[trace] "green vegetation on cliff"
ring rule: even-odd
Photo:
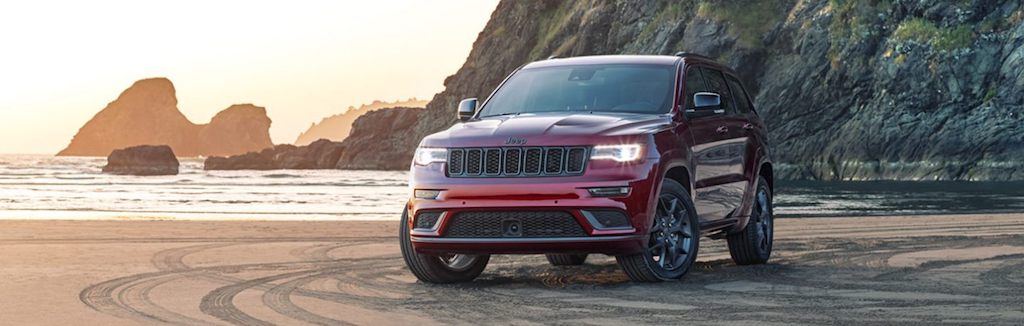
[[[733,28],[742,46],[753,48],[764,46],[762,39],[763,35],[787,18],[786,12],[793,6],[794,0],[726,0],[722,1],[706,1],[699,3],[697,15],[701,17],[708,17],[726,23]]]
[[[510,72],[525,63],[552,55],[575,56],[606,54],[671,54],[682,50],[708,55],[734,68],[753,94],[757,110],[767,123],[774,148],[772,155],[780,178],[847,180],[1024,180],[1024,4],[1019,0],[965,1],[880,0],[722,0],[676,1],[582,0],[576,1],[502,0],[461,69],[445,81],[446,90],[434,97],[414,128],[390,128],[411,131],[411,135],[394,141],[410,152],[421,138],[456,123],[452,110],[461,98],[486,97]],[[882,162],[886,164],[847,164],[842,162]]]
[[[974,39],[974,33],[971,27],[966,25],[962,25],[954,27],[940,27],[933,23],[923,18],[913,18],[902,22],[892,35],[895,41],[914,41],[919,43],[932,45],[936,50],[943,51],[949,51],[957,49],[969,47]]]

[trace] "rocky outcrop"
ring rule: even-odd
[[[247,104],[236,104],[218,113],[212,118],[210,123],[202,127],[198,133],[198,141],[199,155],[208,156],[221,156],[232,155],[270,147],[272,143],[269,134],[271,121],[267,115],[265,108]]]
[[[58,156],[103,156],[111,153],[114,149],[147,144],[165,144],[171,147],[176,154],[184,157],[218,155],[232,155],[258,150],[272,146],[269,134],[270,121],[264,108],[248,104],[234,105],[216,115],[209,124],[201,125],[192,124],[178,109],[174,86],[167,78],[153,78],[137,81],[84,125],[74,137],[68,147],[60,152]]]
[[[334,169],[343,151],[342,143],[321,139],[307,146],[280,145],[257,152],[253,152],[229,157],[209,157],[204,161],[204,170],[265,170],[288,169]]]
[[[171,148],[166,145],[141,145],[112,151],[108,157],[108,164],[101,169],[105,173],[146,176],[161,175],[174,175],[178,174],[179,168],[179,162]]]
[[[368,112],[384,108],[403,107],[412,107],[423,108],[429,101],[413,98],[403,101],[388,102],[380,101],[375,101],[369,104],[362,105],[358,108],[351,106],[343,113],[324,118],[318,123],[312,124],[309,129],[299,135],[294,144],[297,145],[307,145],[319,139],[326,139],[334,141],[342,141],[349,135],[352,124],[359,117]]]
[[[350,137],[352,145],[323,139],[315,141],[307,146],[279,145],[261,151],[226,157],[210,157],[205,160],[204,170],[263,170],[286,169],[332,169],[407,170],[412,159],[412,152],[405,152],[403,148],[404,138],[415,125],[425,110],[421,108],[408,108],[400,107],[371,111],[353,121],[352,127],[354,138]]]
[[[367,113],[353,123],[351,135],[342,143],[345,148],[336,167],[342,169],[393,170],[407,170],[412,160],[413,151],[407,148],[408,139],[426,110],[419,108],[394,108],[385,110],[380,110]]]
[[[1024,4],[1016,0],[960,2],[899,0],[878,2],[817,0],[660,1],[522,1],[504,0],[497,7],[460,70],[445,80],[446,89],[434,97],[416,124],[376,116],[380,130],[401,130],[401,137],[388,140],[396,148],[377,153],[377,162],[398,162],[409,156],[421,138],[455,123],[454,107],[461,98],[486,97],[503,78],[521,64],[554,55],[567,56],[626,53],[639,54],[671,54],[681,50],[706,54],[735,68],[754,93],[757,109],[769,126],[778,176],[785,178],[839,180],[1024,180]],[[377,131],[366,129],[364,135],[355,129],[344,145],[355,148],[373,148]]]

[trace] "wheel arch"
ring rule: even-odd
[[[680,183],[692,197],[693,193],[691,178],[689,170],[686,166],[681,165],[677,165],[669,168],[665,173],[664,179],[670,179]]]
[[[758,176],[765,179],[768,185],[769,191],[774,195],[774,178],[773,167],[771,162],[765,162],[761,164],[758,170]]]

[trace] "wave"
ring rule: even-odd
[[[39,172],[33,173],[18,173],[4,172],[0,172],[0,177],[5,177],[9,176],[14,177],[30,177],[45,176],[48,174]]]
[[[89,176],[72,176],[56,175],[52,177],[56,178],[54,179],[67,180],[92,180],[97,179],[97,177]]]
[[[335,182],[294,182],[290,183],[286,182],[282,183],[222,183],[214,182],[178,181],[178,180],[166,182],[136,182],[128,183],[111,181],[99,182],[55,182],[51,181],[31,182],[23,182],[32,178],[4,178],[0,177],[0,189],[4,186],[112,186],[130,187],[141,186],[151,187],[156,186],[168,187],[181,186],[197,187],[201,186],[224,187],[263,187],[286,186],[300,186],[315,187],[319,186],[336,187],[361,187],[376,188],[399,187],[407,187],[407,183],[388,183],[370,184]],[[19,182],[6,182],[2,180],[16,180]],[[70,181],[78,180],[70,178],[65,180]]]
[[[304,176],[292,174],[279,173],[277,174],[268,174],[260,176],[258,177],[267,178],[301,178]]]
[[[313,211],[297,211],[281,212],[259,211],[202,211],[180,210],[154,210],[132,209],[109,209],[87,208],[63,208],[59,209],[39,208],[20,208],[16,211],[54,211],[77,212],[98,212],[121,213],[146,213],[169,214],[235,214],[258,215],[334,215],[339,216],[356,215],[395,215],[395,212],[335,212]]]

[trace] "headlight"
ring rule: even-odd
[[[432,163],[445,162],[447,159],[447,149],[441,148],[417,148],[414,159],[414,163],[417,165],[427,165]]]
[[[619,162],[630,162],[641,158],[642,146],[638,144],[626,144],[624,145],[600,145],[594,147],[591,155],[591,159],[596,160],[613,160]]]

